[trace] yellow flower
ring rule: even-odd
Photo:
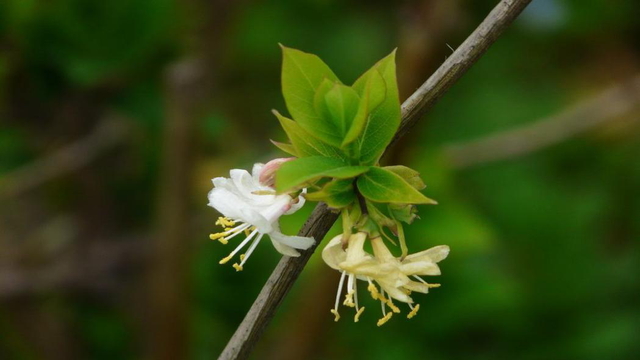
[[[323,259],[328,265],[341,273],[335,305],[331,311],[339,320],[338,305],[344,282],[347,278],[347,293],[345,297],[344,305],[357,308],[356,322],[362,311],[358,306],[357,295],[357,280],[368,281],[367,288],[373,298],[381,302],[383,316],[378,322],[379,327],[390,319],[393,313],[399,313],[400,309],[394,304],[393,300],[407,303],[411,310],[407,317],[411,318],[416,315],[420,305],[413,306],[414,300],[409,296],[413,292],[427,293],[430,288],[440,286],[436,284],[429,284],[419,276],[441,274],[437,263],[445,258],[449,252],[449,246],[437,246],[421,252],[409,255],[402,260],[391,253],[380,237],[371,239],[373,256],[364,250],[364,244],[367,238],[365,233],[361,232],[350,236],[346,252],[342,247],[341,235],[332,239],[322,252]],[[387,314],[387,307],[391,310]]]

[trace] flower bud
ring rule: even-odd
[[[294,156],[289,158],[280,158],[274,159],[265,164],[261,171],[259,175],[259,182],[263,185],[271,187],[275,186],[275,174],[282,164],[288,161],[295,160]]]

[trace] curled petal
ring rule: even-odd
[[[300,194],[297,199],[297,202],[291,204],[291,206],[289,210],[288,210],[284,213],[285,215],[289,215],[294,213],[303,207],[306,201],[306,199],[303,195],[307,193],[307,189],[305,187]],[[280,195],[283,196],[290,196],[288,195]]]
[[[424,261],[432,261],[437,263],[445,259],[448,255],[450,251],[449,246],[443,245],[439,245],[423,251],[413,254],[409,255],[405,258],[404,262]]]
[[[299,257],[300,253],[298,251],[291,247],[282,243],[271,238],[272,243],[274,247],[277,251],[283,255],[291,257]]]
[[[309,237],[293,236],[285,235],[278,231],[274,231],[269,234],[271,239],[275,241],[290,247],[297,249],[305,250],[309,248],[315,244],[315,240],[313,238]]]
[[[343,235],[338,235],[329,241],[329,242],[325,247],[322,252],[322,258],[327,265],[333,269],[341,271],[339,264],[346,260],[346,252],[342,248],[342,244],[341,240]]]

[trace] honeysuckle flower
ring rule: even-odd
[[[448,246],[438,246],[409,256],[401,260],[392,255],[380,237],[371,239],[374,255],[367,253],[363,248],[367,235],[361,232],[350,237],[346,251],[342,247],[341,235],[336,237],[330,241],[323,251],[323,260],[331,267],[341,272],[341,276],[335,306],[331,311],[338,321],[340,317],[338,313],[339,300],[342,290],[344,279],[348,277],[347,294],[343,305],[351,306],[355,305],[357,311],[355,322],[362,311],[358,309],[357,298],[357,279],[369,282],[368,290],[373,298],[380,301],[383,316],[378,322],[379,327],[390,319],[393,313],[399,313],[400,309],[393,303],[392,299],[407,303],[411,310],[407,316],[409,319],[415,316],[420,305],[413,306],[413,299],[409,296],[413,291],[427,293],[430,287],[438,287],[438,284],[429,284],[419,276],[424,275],[439,275],[440,271],[436,263],[444,259],[448,254],[449,250]],[[386,312],[387,306],[392,311]],[[411,277],[419,281],[412,281]],[[379,292],[376,283],[380,288]]]
[[[400,312],[392,303],[391,298],[408,304],[411,310],[407,317],[411,318],[416,315],[420,305],[413,306],[414,301],[409,295],[413,292],[428,293],[430,288],[440,287],[440,284],[430,284],[419,276],[436,276],[442,274],[437,264],[448,256],[450,250],[448,246],[444,245],[436,246],[426,250],[413,254],[408,255],[403,259],[395,257],[386,246],[381,238],[379,237],[370,240],[376,260],[396,268],[393,279],[383,278],[378,282],[382,288],[389,296],[387,303],[394,312]],[[418,280],[414,282],[411,278]]]
[[[340,299],[345,279],[347,279],[347,293],[343,304],[350,307],[355,307],[356,311],[354,321],[358,322],[361,315],[365,307],[360,308],[358,303],[357,286],[357,279],[364,280],[368,278],[366,274],[373,274],[377,273],[378,262],[372,256],[364,251],[363,246],[367,236],[365,233],[360,232],[350,236],[348,242],[348,247],[346,251],[342,248],[342,235],[338,235],[331,240],[323,250],[322,255],[323,260],[332,268],[338,270],[341,274],[334,307],[331,311],[335,317],[335,321],[339,321],[340,317],[338,310]],[[359,272],[352,271],[355,265],[359,266]]]
[[[241,169],[234,169],[230,171],[230,178],[219,177],[212,180],[214,187],[208,194],[209,204],[223,215],[215,224],[224,227],[224,231],[209,236],[213,240],[217,240],[223,244],[241,234],[245,234],[245,239],[226,257],[221,260],[219,264],[225,264],[247,245],[253,239],[245,254],[240,255],[240,263],[234,263],[233,267],[238,271],[242,270],[244,265],[260,242],[264,235],[268,235],[277,251],[284,255],[295,257],[301,255],[297,250],[307,249],[315,243],[314,239],[309,237],[291,236],[281,233],[278,220],[281,216],[294,213],[304,205],[306,189],[294,197],[288,194],[277,194],[272,186],[261,182],[261,178],[271,184],[271,180],[275,171],[283,161],[278,164],[272,162],[266,164],[255,164],[251,174]]]

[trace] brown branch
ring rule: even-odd
[[[106,151],[112,148],[126,139],[127,128],[123,120],[113,116],[104,120],[97,125],[94,131],[85,137],[52,153],[52,154],[37,160],[6,175],[0,179],[0,201],[19,195],[67,173],[74,171],[92,162]]]
[[[640,74],[631,79],[615,86],[556,115],[519,127],[475,140],[453,144],[445,147],[445,154],[455,168],[464,168],[522,156],[553,145],[592,129],[628,113],[640,105]]]
[[[422,116],[478,59],[528,4],[532,0],[502,0],[479,26],[441,66],[402,106],[402,122],[392,144],[405,135]],[[291,288],[318,244],[298,257],[283,257],[271,275],[242,322],[221,354],[218,360],[244,359],[248,357],[275,313],[285,296]],[[337,218],[337,214],[330,212],[326,206],[320,203],[299,232],[300,236],[311,236],[320,242]]]

